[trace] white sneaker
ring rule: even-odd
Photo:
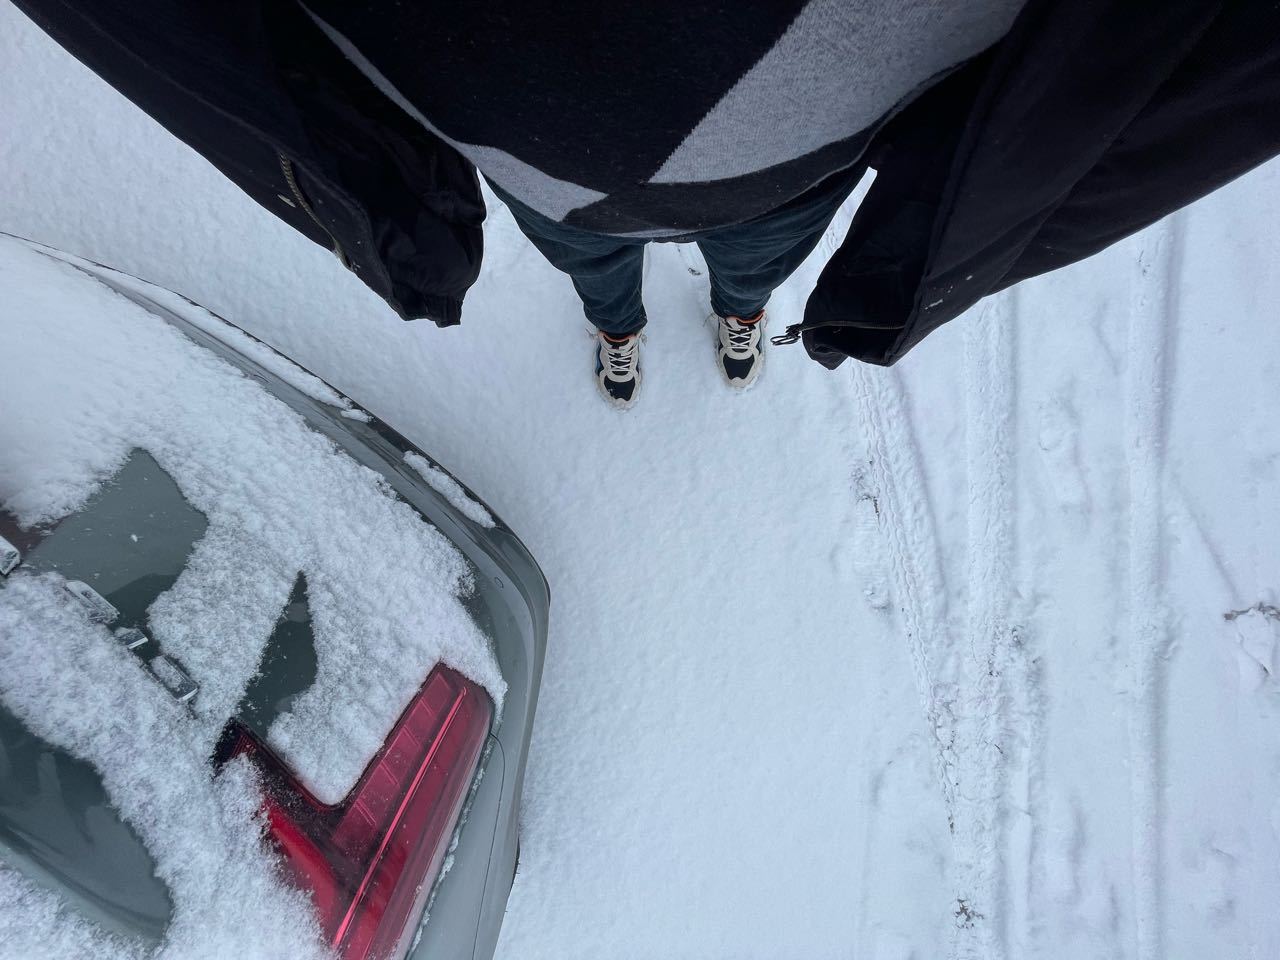
[[[753,318],[723,317],[713,314],[717,321],[717,365],[727,384],[738,389],[743,389],[751,385],[759,376],[763,366],[762,337],[767,318],[763,309]]]
[[[620,409],[627,409],[633,404],[638,393],[642,377],[639,365],[639,347],[641,335],[637,333],[620,339],[614,339],[601,332],[597,332],[596,367],[596,381],[602,395],[611,405]]]

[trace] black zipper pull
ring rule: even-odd
[[[802,324],[797,323],[786,327],[783,334],[771,337],[770,341],[773,345],[780,346],[796,342],[800,339]]]

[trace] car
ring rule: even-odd
[[[176,294],[104,266],[29,242],[0,237],[8,254],[30,264],[56,261],[57,276],[101,286],[170,328],[256,386],[251,402],[324,442],[314,448],[364,483],[386,523],[408,524],[465,586],[456,598],[487,650],[444,656],[424,673],[387,677],[396,656],[364,671],[359,630],[335,662],[320,625],[344,615],[342,584],[309,582],[306,563],[280,561],[263,579],[286,585],[287,600],[257,642],[261,656],[179,643],[184,629],[219,633],[174,597],[215,529],[213,511],[192,502],[196,486],[204,504],[256,503],[262,478],[253,464],[225,465],[208,477],[174,479],[183,452],[135,447],[86,500],[52,522],[32,524],[0,501],[0,599],[18,619],[35,588],[64,592],[56,615],[79,617],[96,642],[118,644],[110,654],[172,703],[154,711],[191,743],[212,744],[205,767],[169,764],[167,775],[230,780],[223,770],[250,770],[259,808],[243,815],[257,818],[284,884],[302,892],[331,954],[349,960],[491,958],[518,862],[520,799],[546,643],[550,591],[539,566],[520,540],[481,500],[405,437],[260,341]],[[33,889],[56,894],[60,915],[109,934],[164,946],[180,900],[164,878],[180,873],[147,838],[146,817],[121,812],[147,807],[148,796],[122,802],[133,771],[110,769],[69,732],[62,738],[53,696],[0,686],[0,863]],[[309,544],[334,536],[381,537],[380,527],[334,533],[344,512],[339,504],[304,531],[309,518],[291,519],[286,534]],[[217,593],[247,589],[240,581],[280,553],[246,548],[244,562],[202,571]],[[118,721],[119,694],[83,697],[88,729]],[[386,598],[399,597],[433,575],[429,565],[386,575]],[[24,654],[16,631],[0,638],[0,672]],[[328,717],[322,743],[308,744],[305,716]],[[363,718],[350,746],[344,739],[348,717],[380,717],[372,735]],[[87,663],[63,662],[49,645],[49,671],[89,670]],[[0,931],[24,901],[0,896]],[[248,528],[277,522],[270,500]],[[132,762],[155,765],[155,751],[141,743]],[[332,685],[317,708],[313,687]],[[230,415],[216,429],[233,431],[241,427]],[[0,430],[0,463],[12,453]],[[84,691],[105,679],[77,677]],[[333,556],[346,549],[319,542]]]

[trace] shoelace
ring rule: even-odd
[[[731,318],[722,318],[720,326],[720,340],[729,355],[737,359],[747,359],[752,355],[759,341],[759,322],[744,325]]]
[[[602,335],[600,340],[604,347],[604,356],[603,361],[607,378],[617,381],[624,381],[630,379],[634,376],[633,368],[636,362],[637,347],[640,340],[640,336],[633,336],[620,343],[605,339]]]

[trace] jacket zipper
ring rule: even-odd
[[[774,345],[780,346],[797,342],[800,338],[804,329],[803,323],[788,325],[782,334],[771,337],[770,342]]]
[[[298,204],[328,237],[333,245],[333,251],[344,267],[350,269],[351,265],[349,260],[335,236],[319,218],[313,207],[303,194],[297,182],[292,162],[283,153],[277,153],[278,161],[284,177],[290,189]]]
[[[819,323],[811,323],[803,322],[787,326],[783,333],[769,338],[772,344],[781,346],[799,341],[805,332],[826,328],[865,328],[867,325],[851,321],[826,321]],[[891,328],[871,328],[875,329],[893,329]]]

